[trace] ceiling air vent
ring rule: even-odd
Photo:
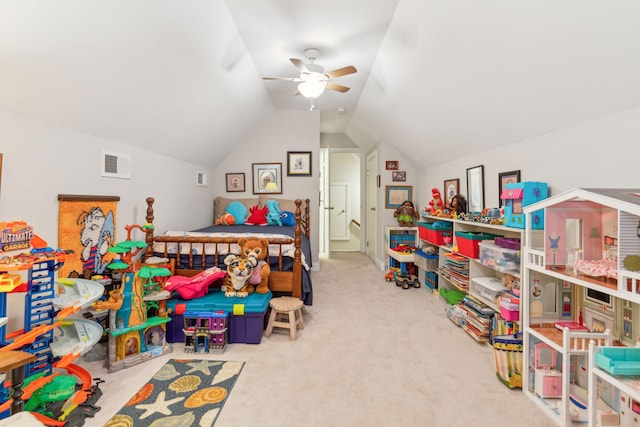
[[[129,179],[131,178],[131,156],[125,154],[103,151],[102,153],[101,176],[107,177]]]
[[[197,182],[196,182],[198,186],[207,186],[207,174],[204,172],[198,171],[197,174]]]

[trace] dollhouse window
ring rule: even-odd
[[[514,199],[513,202],[512,213],[515,215],[523,214],[523,200],[521,199]]]

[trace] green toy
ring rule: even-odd
[[[464,293],[456,289],[448,290],[444,288],[442,288],[438,290],[442,296],[447,302],[447,304],[452,305],[457,304],[465,297]]]
[[[66,400],[76,392],[76,377],[72,375],[61,375],[55,377],[48,383],[34,392],[24,406],[24,411],[31,411],[41,413],[49,417],[53,417],[53,413],[46,411],[46,404]]]

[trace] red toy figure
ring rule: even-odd
[[[441,194],[438,188],[434,187],[432,190],[432,201],[429,203],[430,207],[430,214],[433,216],[441,216],[444,211],[444,204],[442,200]]]

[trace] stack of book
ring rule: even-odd
[[[459,255],[451,253],[444,254],[444,261],[439,271],[439,273],[451,282],[455,286],[462,290],[467,290],[469,286],[469,259]]]
[[[466,321],[463,327],[466,332],[476,340],[480,342],[488,342],[490,338],[492,325],[492,320],[496,313],[492,308],[472,296],[466,295],[459,305],[466,311]]]

